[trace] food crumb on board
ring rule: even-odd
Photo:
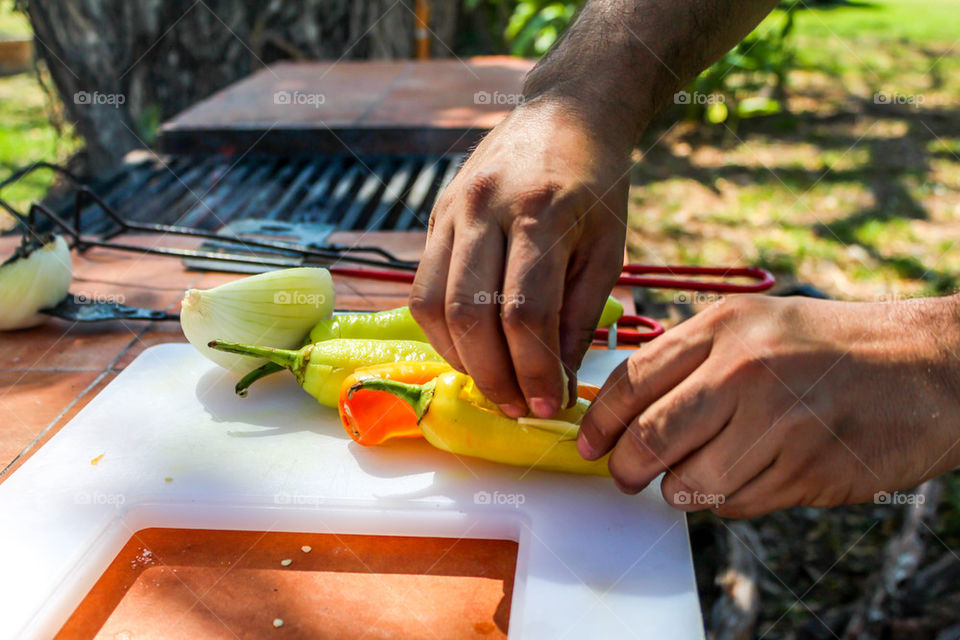
[[[105,454],[102,453],[94,458],[90,461],[90,464],[94,466],[98,464],[104,456]]]
[[[279,618],[275,618],[273,621],[273,626],[276,628],[283,626],[284,622],[283,620]]]
[[[302,552],[307,553],[311,552],[312,548],[311,546],[305,545],[301,547]]]
[[[170,483],[173,482],[173,478],[171,477],[165,477],[164,480],[166,483]]]
[[[283,566],[288,566],[292,564],[292,559],[285,559],[280,562],[280,564]]]

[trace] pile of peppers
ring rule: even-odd
[[[337,408],[342,423],[349,436],[361,445],[376,445],[393,438],[423,437],[433,446],[452,453],[529,468],[593,475],[609,475],[606,457],[593,461],[584,460],[575,449],[580,421],[598,389],[590,385],[579,385],[577,402],[551,419],[511,418],[502,413],[498,406],[482,395],[468,375],[453,370],[426,341],[426,336],[405,307],[376,313],[340,315],[320,323],[311,331],[309,343],[297,351],[213,340],[210,348],[269,360],[267,364],[243,378],[237,386],[238,395],[245,395],[251,383],[282,368],[291,371],[302,388],[324,405]],[[617,300],[610,298],[598,325],[602,327],[615,323],[623,311]]]

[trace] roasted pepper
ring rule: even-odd
[[[263,358],[292,372],[300,385],[323,405],[330,407],[337,407],[340,386],[344,379],[356,369],[382,363],[413,362],[444,362],[428,343],[408,340],[375,340],[341,339],[306,345],[299,350],[287,350],[261,346],[245,345],[216,340],[209,343],[209,347],[223,351]]]
[[[341,419],[349,435],[362,444],[374,444],[393,432],[414,434],[413,426],[418,424],[423,435],[433,446],[450,452],[523,467],[593,475],[609,475],[606,457],[593,461],[583,460],[576,448],[576,438],[581,420],[590,402],[582,396],[574,406],[560,412],[555,419],[546,420],[530,418],[515,420],[504,415],[497,406],[481,394],[469,376],[452,370],[442,373],[430,381],[418,383],[401,379],[406,375],[402,367],[379,367],[357,372],[344,381],[339,408]],[[377,399],[372,392],[386,392],[405,402],[413,411],[399,411],[391,401]],[[387,421],[386,409],[394,423],[382,427],[376,421]],[[592,396],[594,390],[580,389],[580,395]]]

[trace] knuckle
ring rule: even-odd
[[[535,329],[546,326],[551,317],[556,318],[555,314],[551,314],[539,304],[530,301],[523,304],[515,303],[504,304],[501,309],[501,319],[505,329],[514,333],[518,333],[529,330],[539,335]]]
[[[523,217],[535,217],[552,203],[562,190],[562,186],[557,182],[548,180],[540,184],[520,189],[513,197],[513,207],[518,214]]]
[[[466,205],[465,209],[469,212],[476,212],[484,210],[498,191],[500,181],[496,173],[489,171],[477,171],[465,179],[464,194]]]
[[[411,292],[408,301],[408,306],[413,317],[421,326],[425,324],[433,324],[438,320],[443,318],[444,312],[443,300],[438,296],[416,287]]]
[[[483,319],[487,315],[476,303],[460,300],[453,300],[446,304],[445,311],[445,318],[448,325],[452,329],[460,333],[464,333],[468,331]]]
[[[627,375],[626,379],[631,389],[640,389],[649,372],[649,361],[642,349],[632,354],[627,360]]]
[[[654,460],[662,465],[667,452],[667,443],[657,426],[646,420],[639,419],[627,429],[629,441],[642,459]]]

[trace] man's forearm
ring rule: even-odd
[[[634,139],[669,97],[738,42],[776,6],[778,0],[589,0],[575,22],[563,37],[541,60],[526,78],[524,93],[527,100],[552,96],[567,100],[584,110],[596,113],[598,121],[607,123],[622,136]]]

